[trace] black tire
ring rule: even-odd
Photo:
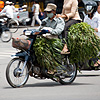
[[[65,71],[64,75],[64,78],[59,78],[60,80],[59,81],[62,85],[66,85],[70,84],[75,80],[77,73],[77,69],[74,63],[72,66],[72,64],[68,64],[71,66],[67,67],[68,68],[66,72]],[[59,77],[62,77],[63,75],[61,76]]]
[[[61,65],[57,67],[57,73],[55,73],[58,78],[59,78],[59,83],[61,83],[63,85],[71,84],[75,79],[77,74],[77,68],[75,64],[71,64],[70,61],[69,56],[70,58],[70,54],[68,55],[64,54],[66,55],[63,54],[64,55],[59,54],[61,55],[58,55],[56,59],[57,61],[57,62]]]
[[[13,33],[17,32],[18,28],[19,28],[19,24],[18,21],[11,19],[8,21],[7,27],[8,27],[10,32]]]
[[[12,37],[12,33],[9,31],[4,31],[3,33],[2,31],[1,37],[1,41],[4,42],[9,42],[10,41]]]
[[[6,71],[6,78],[8,82],[12,87],[16,88],[23,87],[26,83],[29,77],[28,69],[28,65],[26,65],[25,69],[24,67],[24,71],[25,72],[21,73],[22,70],[21,69],[23,66],[24,62],[25,61],[19,58],[15,58],[11,60],[8,65]]]

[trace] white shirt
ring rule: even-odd
[[[85,16],[84,21],[85,22],[90,25],[91,25],[91,26],[93,29],[96,28],[98,29],[98,32],[94,32],[100,37],[100,14],[97,13],[99,12],[96,12],[91,20],[88,16],[88,15]]]
[[[35,12],[35,14],[39,14],[39,10],[40,8],[39,4],[34,4]]]
[[[1,10],[0,15],[4,13],[5,13],[8,18],[13,18],[13,10],[11,6],[10,5],[6,5],[2,11]]]

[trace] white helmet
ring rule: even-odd
[[[10,2],[8,1],[4,2],[7,4],[10,4]]]

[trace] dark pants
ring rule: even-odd
[[[79,20],[69,19],[71,20],[66,21],[65,24],[65,25],[64,33],[63,38],[64,36],[67,41],[68,31],[71,26],[71,25],[82,22]]]

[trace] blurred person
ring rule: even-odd
[[[36,0],[34,0],[34,5],[33,18],[31,25],[32,26],[36,25],[35,24],[35,19],[37,21],[40,26],[41,24],[41,20],[39,18],[39,12],[41,12],[40,6],[38,1]]]
[[[89,1],[86,3],[86,7],[84,8],[86,8],[86,12],[87,14],[84,19],[84,22],[88,23],[96,32],[96,35],[100,37],[100,15],[98,13],[97,7],[97,3],[94,1]]]
[[[27,11],[27,5],[23,5],[22,7],[23,11]]]
[[[78,12],[78,1],[76,0],[64,0],[63,9],[62,10],[62,14],[58,14],[57,17],[61,17],[65,19],[65,23],[64,36],[67,41],[68,31],[69,27],[74,24],[81,22],[81,19]],[[65,43],[63,50],[62,49],[61,54],[67,54],[71,52],[68,52],[67,44]]]
[[[6,5],[0,13],[0,16],[9,18],[13,18],[13,10],[11,6],[10,7],[10,2],[8,1],[4,2],[6,3]]]
[[[85,16],[84,21],[85,22],[87,23],[94,29],[97,36],[100,37],[100,14],[96,11],[98,11],[97,8],[97,3],[94,1],[87,1],[85,8],[86,10],[87,15]],[[94,66],[96,66],[100,65],[100,60],[99,62],[98,58],[92,58],[95,63]],[[99,6],[99,5],[98,4],[98,6]],[[97,62],[96,63],[96,61],[97,61]]]
[[[23,11],[22,4],[19,4],[19,6],[18,11],[21,12]]]

